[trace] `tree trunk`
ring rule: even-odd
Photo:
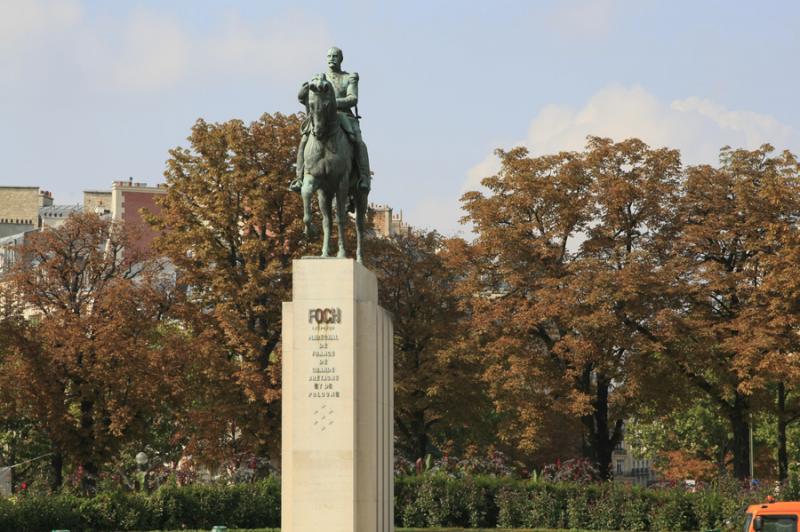
[[[592,402],[592,412],[582,417],[582,421],[587,431],[587,435],[584,439],[584,455],[595,463],[602,479],[607,480],[612,477],[612,455],[614,447],[621,441],[622,427],[622,420],[616,420],[612,431],[609,418],[609,394],[611,383],[609,378],[597,372],[595,393]],[[583,381],[587,382],[585,374]]]
[[[50,462],[52,475],[50,483],[51,492],[55,493],[59,491],[63,483],[63,457],[60,452],[56,451],[50,458]]]
[[[97,483],[99,468],[93,461],[87,461],[82,465],[83,469],[83,475],[81,478],[81,489],[84,494],[94,494]]]
[[[595,439],[597,463],[598,468],[602,479],[606,480],[610,478],[611,474],[611,457],[613,449],[610,444],[609,424],[608,415],[608,399],[610,383],[602,376],[598,373],[594,416],[595,418],[596,435]]]
[[[742,480],[749,478],[749,439],[748,406],[746,397],[736,391],[735,396],[734,403],[730,409],[728,417],[733,434],[733,465],[735,478]]]
[[[415,413],[413,425],[414,441],[415,454],[417,458],[421,458],[424,460],[428,452],[428,437],[425,425],[425,415],[424,411],[417,411]]]
[[[80,403],[80,414],[82,446],[80,446],[85,455],[83,456],[92,456],[94,449],[93,441],[94,435],[94,422],[93,409],[94,405],[92,400],[83,399]],[[84,458],[82,465],[83,471],[81,478],[81,487],[85,494],[93,492],[96,485],[97,474],[98,470],[97,466],[92,459],[88,459]]]
[[[785,385],[783,381],[778,384],[778,395],[777,399],[778,405],[777,419],[778,453],[778,469],[779,481],[783,481],[787,479],[788,473],[787,432],[786,396]]]

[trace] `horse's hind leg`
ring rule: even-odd
[[[332,228],[331,211],[332,195],[328,195],[320,188],[317,193],[320,210],[322,216],[323,234],[323,239],[321,257],[329,257],[329,241]]]
[[[313,231],[311,221],[311,200],[314,190],[313,184],[311,179],[304,179],[301,190],[301,195],[303,203],[304,215],[303,213],[304,233],[307,238],[312,237]]]
[[[348,200],[347,179],[342,179],[344,184],[340,184],[336,197],[336,204],[338,232],[338,258],[346,258],[345,243],[345,231],[347,216],[347,204]]]

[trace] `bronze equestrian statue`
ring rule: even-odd
[[[356,228],[357,240],[356,261],[362,262],[361,246],[371,181],[367,149],[361,136],[357,111],[358,93],[358,77],[356,73],[350,74],[341,70],[343,55],[339,48],[331,48],[328,52],[328,73],[318,75],[302,86],[298,98],[306,107],[307,117],[302,126],[302,136],[297,157],[297,177],[290,185],[290,189],[301,193],[304,209],[305,234],[311,236],[311,198],[316,191],[323,220],[323,234],[322,257],[328,257],[334,200],[335,199],[339,246],[337,257],[345,258],[344,231],[348,209],[356,212]]]

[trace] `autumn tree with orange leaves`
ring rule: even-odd
[[[636,139],[615,144],[607,139],[591,138],[584,153],[567,152],[532,158],[524,147],[498,153],[503,166],[498,174],[482,181],[489,193],[469,192],[463,197],[466,219],[476,230],[471,271],[463,289],[474,318],[474,329],[487,356],[486,376],[491,383],[498,411],[517,410],[500,437],[515,439],[520,446],[535,447],[548,438],[537,430],[549,409],[581,420],[584,454],[595,461],[604,476],[610,475],[611,452],[622,437],[623,422],[643,392],[654,387],[638,337],[626,331],[616,311],[622,305],[647,315],[648,303],[637,294],[649,270],[662,259],[659,248],[668,245],[672,214],[670,200],[675,194],[681,165],[676,150],[653,150]]]
[[[161,214],[150,219],[162,233],[154,248],[174,263],[180,284],[186,288],[187,301],[174,316],[187,328],[187,348],[203,367],[191,382],[195,400],[183,419],[182,430],[189,443],[188,452],[213,462],[238,459],[248,452],[278,459],[280,436],[280,371],[281,303],[291,299],[291,260],[307,253],[302,224],[302,206],[299,197],[286,189],[294,171],[301,119],[294,115],[266,114],[249,125],[237,119],[218,124],[197,120],[189,138],[190,147],[172,149],[165,174],[168,190],[161,203]]]
[[[378,280],[380,304],[392,313],[394,330],[394,359],[395,421],[398,452],[412,461],[443,450],[464,454],[466,446],[476,443],[487,435],[486,417],[489,410],[483,384],[479,378],[479,354],[465,347],[464,340],[469,322],[459,304],[455,289],[461,273],[449,264],[450,242],[435,232],[416,232],[385,239],[373,239],[369,241],[366,257],[368,267],[376,273]]]
[[[763,411],[777,413],[779,438],[784,441],[779,476],[786,477],[785,435],[786,423],[797,420],[796,399],[787,404],[787,396],[796,394],[800,363],[797,359],[800,310],[797,291],[798,221],[800,214],[800,165],[789,151],[773,156],[770,145],[754,151],[722,149],[719,168],[705,165],[688,168],[677,210],[674,248],[664,272],[658,305],[662,309],[653,319],[645,320],[620,312],[631,330],[650,339],[664,366],[673,368],[696,390],[706,396],[728,422],[732,436],[733,473],[740,479],[749,475],[749,417]],[[765,393],[774,393],[775,400],[765,403],[758,399]]]
[[[645,403],[663,410],[677,406],[675,389],[705,395],[730,425],[734,475],[743,479],[747,474],[747,417],[757,409],[758,395],[773,389],[785,442],[785,425],[797,419],[790,398],[795,392],[798,302],[792,259],[797,258],[798,170],[796,158],[787,152],[773,158],[770,146],[753,151],[723,149],[719,168],[704,166],[682,168],[677,150],[652,149],[635,139],[617,143],[590,137],[586,150],[531,158],[523,147],[500,153],[501,172],[483,181],[488,193],[470,192],[463,197],[467,218],[479,234],[466,262],[471,265],[462,291],[473,315],[475,335],[487,355],[487,367],[498,410],[519,412],[499,436],[515,438],[521,446],[541,441],[537,430],[545,412],[554,409],[582,420],[585,452],[607,474],[612,449],[620,439],[624,420]]]
[[[64,467],[81,470],[84,489],[91,489],[102,466],[126,443],[144,437],[165,402],[179,401],[175,385],[182,368],[180,351],[171,347],[170,327],[162,321],[173,300],[170,279],[157,264],[134,252],[130,233],[117,224],[90,214],[73,214],[60,227],[29,235],[13,267],[4,274],[2,285],[4,311],[0,326],[4,353],[0,361],[0,385],[2,389],[4,414],[31,421],[51,444],[52,484],[55,489],[61,484]]]

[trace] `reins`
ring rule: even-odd
[[[335,155],[337,152],[335,142],[339,135],[343,134],[341,125],[339,122],[338,112],[336,109],[335,94],[331,103],[333,108],[333,111],[327,125],[326,130],[320,138],[313,134],[314,124],[314,116],[310,112],[309,115],[311,120],[312,130],[311,134],[324,150]],[[331,85],[330,94],[333,94]]]

